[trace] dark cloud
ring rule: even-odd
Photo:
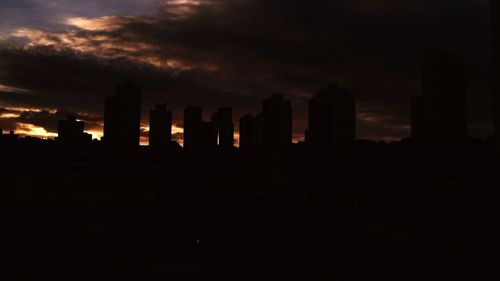
[[[85,122],[85,129],[92,132],[102,131],[102,126],[103,122],[102,118],[96,117],[86,114],[80,114],[63,110],[50,111],[48,110],[32,110],[25,108],[14,108],[8,109],[4,108],[0,108],[0,116],[4,116],[0,120],[0,128],[7,130],[16,130],[20,125],[18,124],[31,125],[42,128],[47,132],[40,135],[41,137],[45,137],[49,134],[53,134],[57,133],[58,120],[64,120],[69,115],[73,115],[77,117],[77,119]],[[26,132],[24,133],[29,133],[29,129],[25,128]]]
[[[0,103],[47,108],[63,108],[69,111],[86,113],[97,118],[102,115],[103,98],[113,92],[113,86],[124,79],[133,78],[144,86],[144,122],[147,123],[147,109],[157,102],[168,101],[173,109],[176,123],[182,123],[182,108],[188,104],[201,104],[208,113],[219,106],[234,106],[236,118],[247,112],[257,112],[263,98],[275,92],[281,92],[293,99],[295,122],[295,134],[303,133],[307,120],[307,100],[312,93],[332,81],[337,81],[350,90],[357,97],[359,112],[358,135],[363,138],[393,139],[409,135],[409,98],[420,94],[420,60],[427,49],[436,47],[449,49],[464,57],[468,64],[470,73],[471,121],[474,134],[483,135],[491,132],[491,95],[489,74],[491,61],[489,38],[490,28],[488,0],[422,0],[365,0],[337,1],[315,0],[240,0],[230,1],[212,0],[200,5],[191,4],[185,9],[165,4],[155,16],[113,17],[72,22],[72,26],[64,33],[26,31],[26,48],[3,48],[0,54],[0,84],[29,89],[29,93],[0,95]]]

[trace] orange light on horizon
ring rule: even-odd
[[[44,128],[32,124],[24,123],[17,123],[17,127],[15,131],[16,134],[35,137],[44,138],[54,138],[58,136],[58,134],[57,133],[49,132]]]

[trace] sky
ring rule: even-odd
[[[102,136],[104,97],[114,94],[114,87],[122,81],[133,79],[143,87],[142,142],[147,142],[148,112],[157,103],[167,102],[174,113],[174,137],[180,140],[182,136],[182,109],[188,105],[202,105],[206,119],[219,107],[232,107],[236,128],[241,115],[259,112],[263,99],[275,93],[280,93],[291,99],[294,112],[294,140],[301,140],[307,125],[307,102],[313,93],[335,81],[350,91],[357,99],[357,138],[391,141],[410,136],[410,98],[421,94],[421,68],[425,53],[433,49],[449,50],[466,61],[468,76],[469,116],[469,133],[475,137],[486,137],[493,132],[493,100],[491,86],[491,23],[490,0],[87,0],[1,0],[0,5],[0,126],[4,131],[13,130],[22,135],[57,137],[57,121],[72,113],[86,122],[86,130],[97,138]]]

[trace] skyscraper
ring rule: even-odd
[[[66,120],[60,120],[58,123],[58,142],[66,144],[80,144],[85,142],[89,142],[92,140],[92,136],[84,132],[84,121],[77,121],[76,116],[68,115]]]
[[[264,135],[264,148],[267,153],[282,153],[288,150],[292,142],[292,114],[291,101],[283,98],[283,96],[277,94],[263,101],[263,113],[264,127],[263,131]]]
[[[246,115],[241,118],[240,117],[239,138],[239,145],[240,149],[245,150],[252,150],[256,148],[255,142],[256,142],[255,138],[256,124],[254,117],[250,114],[246,114]]]
[[[159,149],[167,147],[171,142],[172,130],[171,132],[172,122],[172,111],[167,111],[167,104],[165,103],[160,105],[156,105],[155,109],[150,111],[150,120],[149,143],[150,147],[155,149]]]
[[[232,120],[232,108],[219,108],[217,112],[212,115],[212,122],[216,130],[217,136],[218,144],[221,149],[229,149],[233,148],[234,144],[234,124]]]
[[[422,144],[425,142],[425,130],[424,107],[424,102],[423,97],[416,97],[411,100],[411,135],[412,139],[415,143]]]
[[[492,3],[493,25],[492,31],[493,31],[492,38],[493,36],[493,50],[494,72],[494,76],[495,114],[495,134],[497,151],[500,151],[500,0],[493,0]]]
[[[308,137],[307,141],[312,147],[324,149],[341,149],[349,147],[354,143],[355,139],[356,122],[355,99],[353,95],[347,90],[341,87],[337,84],[331,84],[328,87],[317,92],[309,102],[309,116]]]
[[[217,146],[217,128],[215,127],[213,122],[202,122],[199,126],[196,131],[195,142],[194,150],[201,152],[211,152],[216,150]]]
[[[437,145],[459,143],[465,142],[468,137],[467,96],[465,63],[450,53],[441,51],[431,52],[427,57],[424,64],[423,77],[423,104],[424,132],[425,144],[430,145]]]
[[[133,148],[139,146],[140,140],[141,106],[141,88],[130,80],[117,86],[115,95],[107,98],[105,102],[104,131],[104,141],[106,145],[119,148]]]
[[[187,106],[184,111],[184,150],[188,151],[192,150],[196,145],[196,141],[198,133],[200,129],[202,121],[202,111],[201,107],[197,106]]]
[[[260,151],[264,150],[264,144],[265,140],[264,133],[264,115],[262,111],[255,115],[255,135],[254,139],[255,141],[254,145],[256,150]]]

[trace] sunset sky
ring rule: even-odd
[[[53,137],[57,135],[57,121],[72,112],[87,123],[86,130],[100,138],[102,130],[104,98],[113,94],[116,83],[132,78],[143,86],[143,137],[147,137],[148,113],[155,103],[167,102],[174,111],[175,137],[182,138],[182,109],[191,104],[203,106],[206,120],[218,106],[234,107],[234,121],[237,127],[239,118],[247,112],[255,113],[260,109],[262,99],[278,92],[292,99],[294,111],[294,136],[301,139],[307,123],[307,102],[313,92],[335,80],[357,96],[358,116],[358,138],[392,140],[409,136],[410,97],[421,94],[421,64],[423,53],[432,48],[448,49],[465,58],[469,79],[470,132],[472,136],[484,137],[492,133],[491,58],[489,0],[179,0],[1,0],[0,5],[0,128],[26,135]]]

